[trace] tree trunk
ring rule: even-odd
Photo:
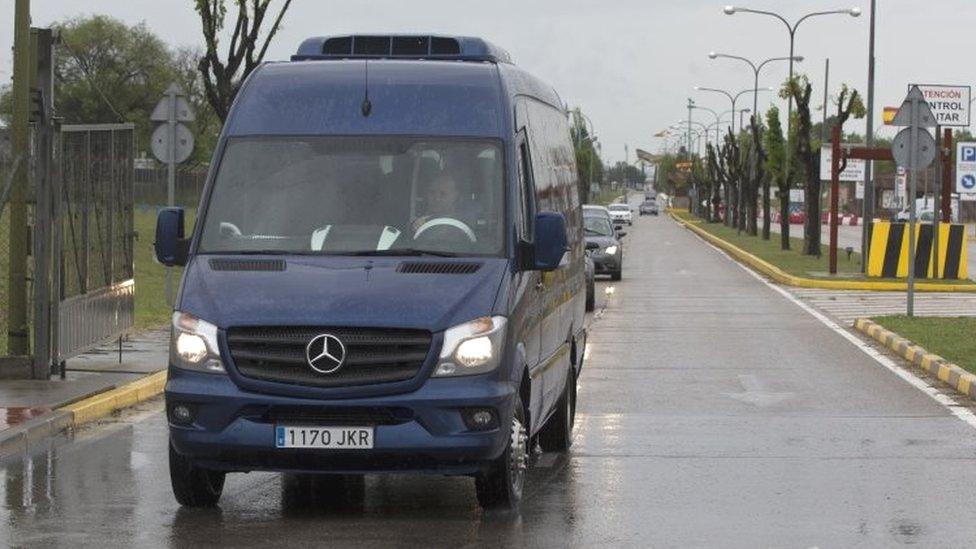
[[[779,194],[781,215],[780,227],[781,231],[781,250],[791,250],[790,241],[789,205],[789,189],[781,189]]]

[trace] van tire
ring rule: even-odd
[[[540,432],[539,439],[540,446],[544,452],[566,452],[572,444],[572,433],[575,415],[576,381],[573,366],[571,362],[564,390],[557,404],[557,409],[549,419]]]
[[[480,506],[486,510],[514,511],[518,509],[523,493],[530,449],[528,432],[527,415],[520,395],[516,395],[508,443],[500,456],[490,463],[486,469],[475,476],[475,483],[477,498]]]
[[[222,494],[226,473],[222,472],[206,470],[196,466],[186,457],[178,453],[170,441],[169,448],[169,466],[172,489],[175,497],[179,504],[186,507],[212,507],[217,504]]]
[[[592,312],[595,308],[595,283],[591,281],[587,283],[585,305],[585,312]]]
[[[614,281],[620,281],[622,278],[622,263],[621,261],[621,265],[615,272],[614,270],[611,274],[611,280]]]

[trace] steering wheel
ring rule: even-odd
[[[472,243],[476,243],[477,239],[472,229],[466,224],[458,219],[446,217],[439,217],[427,221],[419,227],[414,235],[414,239],[418,239],[421,235],[430,229],[441,226],[452,227],[462,232]]]

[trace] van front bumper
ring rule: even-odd
[[[176,451],[203,468],[225,471],[360,472],[414,472],[448,474],[471,474],[482,470],[502,453],[508,441],[513,403],[517,388],[510,383],[495,381],[479,376],[427,380],[418,390],[404,394],[341,400],[319,400],[244,392],[225,376],[184,371],[170,367],[165,393],[171,441]],[[368,450],[280,449],[275,447],[275,424],[303,426],[374,426],[373,448]],[[486,431],[473,431],[466,426],[461,412],[472,408],[491,408],[498,419],[495,427]],[[184,405],[192,411],[192,422],[178,423],[172,413],[176,405]]]

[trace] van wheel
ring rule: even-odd
[[[615,271],[611,273],[611,280],[614,281],[620,281],[622,278],[622,263],[621,266]]]
[[[595,285],[592,281],[587,284],[585,304],[585,308],[586,312],[592,312],[595,308]]]
[[[190,507],[211,507],[217,504],[221,496],[226,474],[223,472],[211,471],[197,467],[187,458],[179,454],[170,442],[169,447],[169,464],[171,483],[176,500],[183,506]]]
[[[477,499],[483,509],[513,511],[517,509],[521,500],[524,486],[529,454],[529,438],[525,412],[520,394],[515,398],[515,407],[512,418],[509,440],[502,455],[491,463],[486,470],[477,474],[475,480]]]
[[[575,415],[576,381],[572,364],[571,364],[564,390],[557,404],[557,410],[549,419],[540,433],[539,440],[541,448],[547,452],[566,452],[572,444],[572,433]]]

